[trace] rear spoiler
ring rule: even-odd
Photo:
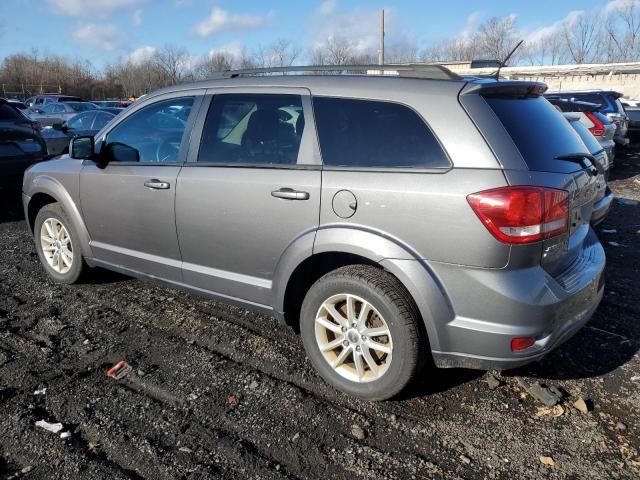
[[[461,92],[461,95],[472,94],[478,94],[485,97],[516,98],[534,98],[542,96],[546,91],[548,87],[545,83],[538,82],[516,81],[470,81]]]

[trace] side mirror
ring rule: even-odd
[[[92,159],[94,156],[94,136],[80,136],[72,139],[70,143],[69,156],[74,159]]]
[[[54,123],[52,126],[53,129],[59,131],[64,131],[68,130],[68,128],[65,121],[62,123]]]

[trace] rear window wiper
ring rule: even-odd
[[[584,153],[573,153],[571,154],[558,155],[554,157],[555,159],[568,161],[584,165],[583,161],[587,158],[595,168],[599,175],[605,173],[604,169],[599,162],[593,155]]]

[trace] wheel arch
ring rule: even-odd
[[[29,229],[33,232],[36,217],[39,211],[46,205],[56,202],[60,204],[71,221],[74,229],[78,236],[82,252],[85,257],[91,257],[92,253],[90,245],[90,239],[88,231],[76,204],[64,186],[54,178],[47,176],[40,176],[34,178],[25,194],[29,199],[27,205],[25,205],[25,212]]]
[[[440,335],[445,323],[454,317],[453,310],[443,287],[426,261],[420,259],[411,251],[395,240],[383,236],[375,232],[338,228],[318,231],[312,248],[295,248],[297,255],[283,256],[274,279],[274,295],[273,304],[276,315],[282,321],[297,330],[299,323],[299,313],[304,296],[313,283],[328,272],[347,265],[362,264],[375,266],[387,270],[407,289],[417,306],[432,350],[439,350]]]

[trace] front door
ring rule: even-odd
[[[187,151],[191,116],[197,96],[174,96],[143,105],[108,131],[101,144],[98,162],[86,161],[80,177],[80,194],[82,211],[91,239],[92,250],[96,259],[135,271],[176,281],[181,281],[180,255],[175,224],[175,208],[176,180]]]
[[[183,260],[183,278],[187,284],[228,297],[236,298],[262,305],[269,305],[274,271],[287,248],[304,237],[310,254],[319,218],[321,173],[320,162],[311,116],[308,90],[287,88],[264,94],[259,89],[246,93],[231,93],[227,90],[216,90],[206,113],[199,146],[179,173],[176,201],[176,219]]]

